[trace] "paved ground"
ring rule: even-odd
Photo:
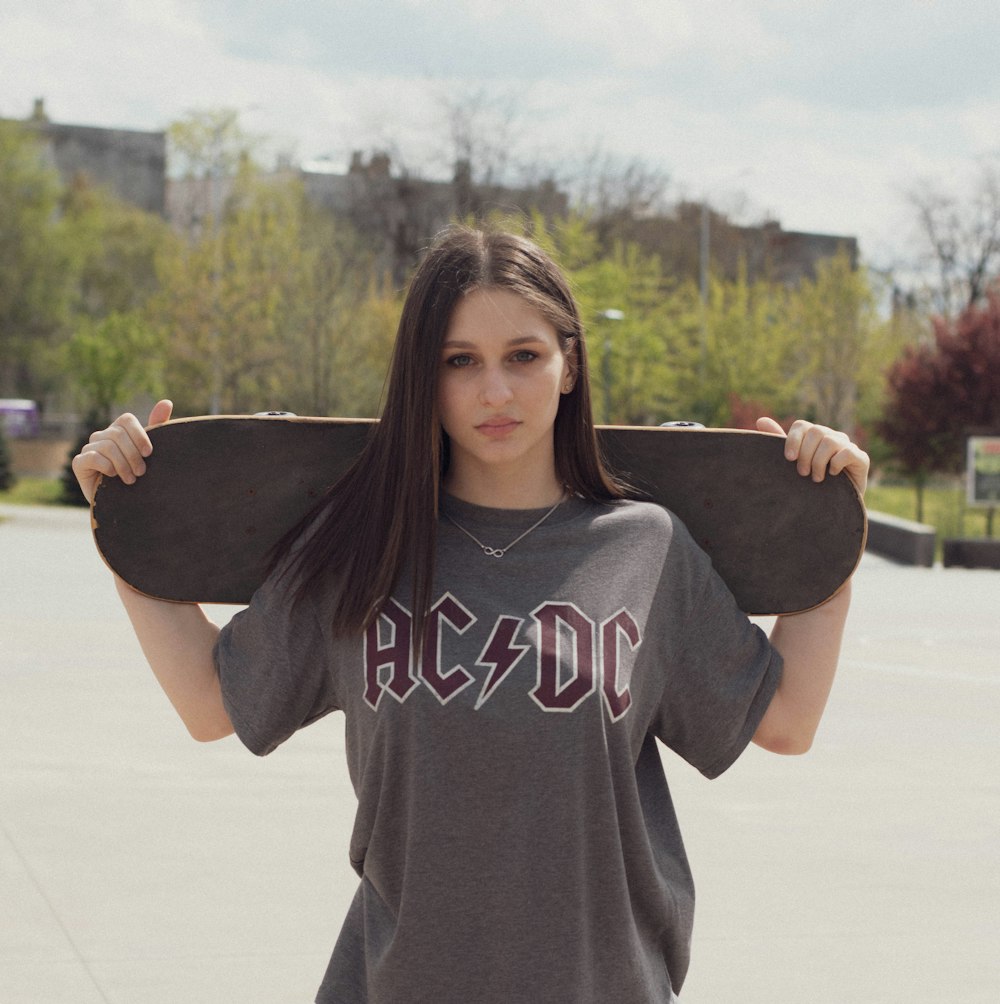
[[[90,541],[85,511],[0,508],[0,609],[0,1003],[5,1004],[296,1004],[310,1002],[356,882],[346,857],[354,803],[345,772],[341,716],[321,721],[264,761],[251,757],[233,739],[205,747],[189,741],[153,682]],[[869,556],[862,562],[842,670],[815,750],[806,758],[782,759],[752,749],[727,775],[711,784],[671,758],[668,766],[700,891],[695,957],[683,1004],[876,1004],[915,1001],[994,1004],[1000,992],[1000,572],[902,568]]]

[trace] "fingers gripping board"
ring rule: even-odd
[[[763,615],[797,612],[817,606],[838,591],[856,568],[865,547],[867,523],[863,500],[847,476],[828,476],[820,484],[798,474],[794,464],[785,459],[783,436],[741,430],[605,427],[600,430],[602,445],[616,467],[643,496],[661,504],[679,516],[747,613]]]

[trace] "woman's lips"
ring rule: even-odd
[[[513,419],[506,418],[489,420],[475,427],[477,431],[486,436],[492,438],[502,438],[516,429],[520,423]]]

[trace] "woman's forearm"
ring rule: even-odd
[[[754,738],[755,743],[773,752],[792,754],[808,752],[819,725],[833,684],[839,658],[844,628],[850,604],[850,582],[840,592],[821,606],[803,613],[779,617],[770,633],[771,642],[784,658],[784,669],[780,684]]]
[[[160,685],[193,737],[201,741],[210,741],[231,734],[233,729],[223,705],[213,651],[219,630],[196,604],[176,603],[155,599],[136,592],[116,575],[116,587],[130,619],[141,647]]]

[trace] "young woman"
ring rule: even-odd
[[[365,453],[310,520],[284,540],[269,580],[220,633],[196,607],[157,602],[116,583],[150,665],[193,736],[206,741],[235,732],[252,751],[265,755],[301,727],[338,708],[346,714],[348,765],[359,804],[349,853],[361,880],[317,998],[321,1002],[647,1004],[675,1000],[688,966],[694,890],[655,739],[659,739],[711,778],[727,769],[751,740],[778,753],[808,750],[830,691],[849,600],[849,586],[815,611],[778,619],[769,639],[746,619],[680,522],[658,506],[633,501],[600,459],[592,421],[585,344],[578,310],[560,270],[538,247],[516,236],[454,228],[429,249],[412,283],[401,320],[382,420]],[[132,482],[143,474],[151,446],[140,423],[128,414],[97,434],[73,463],[88,498],[101,474]],[[846,473],[863,491],[869,458],[840,433],[799,421],[787,436],[786,455],[804,477]],[[149,423],[167,420],[172,405],[160,401]],[[777,423],[762,418],[760,429],[780,433]]]

